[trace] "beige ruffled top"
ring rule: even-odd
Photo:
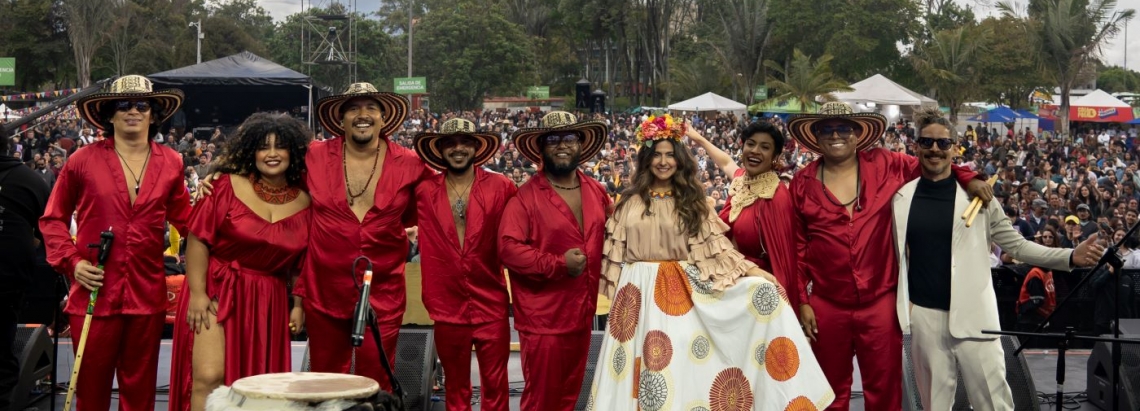
[[[743,257],[724,234],[730,228],[711,210],[701,226],[700,236],[690,238],[685,232],[674,210],[674,202],[671,197],[650,199],[649,208],[653,215],[644,216],[646,206],[640,197],[632,197],[606,222],[607,237],[604,247],[600,293],[612,298],[624,263],[664,261],[685,261],[698,267],[702,281],[710,281],[714,290],[723,290],[733,284],[737,278],[756,266]]]

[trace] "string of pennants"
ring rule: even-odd
[[[9,101],[24,101],[48,98],[61,97],[75,93],[81,90],[81,88],[77,88],[73,89],[58,90],[30,93],[23,93],[0,96],[0,102]]]

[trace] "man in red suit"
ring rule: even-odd
[[[308,173],[306,181],[311,199],[312,221],[308,251],[294,294],[302,298],[309,338],[311,370],[316,372],[353,373],[372,378],[390,392],[390,380],[381,363],[375,341],[369,331],[365,331],[363,345],[354,351],[351,338],[354,306],[359,298],[357,284],[361,284],[365,263],[353,265],[358,256],[368,257],[374,274],[369,302],[378,319],[383,347],[389,363],[394,367],[397,340],[406,305],[404,270],[409,244],[405,228],[415,226],[414,188],[422,179],[432,174],[414,152],[389,142],[389,137],[407,118],[408,101],[400,95],[378,91],[370,83],[354,83],[344,94],[321,99],[316,106],[317,116],[323,128],[340,137],[312,143],[306,158]]]
[[[454,117],[442,124],[440,133],[421,133],[414,141],[416,151],[427,165],[442,172],[426,179],[416,187],[421,264],[423,283],[422,299],[434,325],[434,340],[445,375],[446,403],[448,411],[471,411],[471,353],[473,344],[479,363],[481,390],[481,409],[493,411],[507,411],[509,403],[507,368],[510,352],[509,298],[502,266],[498,253],[497,232],[506,203],[517,191],[515,185],[503,175],[482,170],[480,166],[492,159],[499,146],[499,138],[489,133],[477,133],[473,122]]]
[[[518,195],[507,203],[499,230],[499,250],[503,263],[509,270],[515,310],[515,325],[520,337],[525,385],[521,404],[524,411],[550,411],[573,410],[583,381],[590,341],[591,321],[596,309],[606,217],[611,203],[600,183],[584,175],[577,167],[595,156],[601,149],[607,134],[605,123],[594,121],[578,123],[571,113],[553,111],[542,118],[542,128],[522,129],[515,133],[514,142],[521,154],[542,167],[541,171],[519,188]]]
[[[50,265],[71,279],[69,298],[65,311],[69,318],[76,352],[91,290],[100,288],[81,366],[75,385],[78,411],[104,411],[110,408],[112,381],[118,377],[120,410],[154,410],[159,348],[166,310],[165,272],[163,262],[165,221],[184,233],[191,208],[190,198],[182,176],[182,158],[174,150],[153,141],[159,126],[180,107],[184,96],[180,90],[152,91],[152,83],[144,76],[128,75],[113,82],[109,91],[83,98],[76,104],[80,115],[110,137],[76,152],[63,167],[40,222]],[[96,267],[95,252],[87,246],[99,242],[101,232],[111,229],[116,238],[103,270]],[[68,231],[74,215],[77,227],[75,242]]]
[[[898,277],[898,264],[895,256],[891,206],[893,195],[902,185],[922,174],[917,158],[873,147],[885,130],[887,120],[878,114],[854,114],[846,103],[826,103],[818,114],[796,116],[788,122],[789,133],[804,147],[822,155],[796,174],[790,188],[796,209],[794,221],[798,254],[800,317],[805,333],[813,342],[813,350],[837,397],[827,410],[848,410],[853,373],[852,356],[858,358],[864,389],[865,408],[869,410],[900,410],[902,406],[902,333],[895,308]],[[975,178],[977,174],[954,166],[957,179],[971,195],[987,201],[993,196],[989,185]]]

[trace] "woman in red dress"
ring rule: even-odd
[[[731,156],[711,143],[689,126],[686,136],[699,143],[726,175],[732,176],[728,200],[718,216],[730,226],[729,236],[743,255],[762,269],[773,274],[787,293],[792,307],[798,307],[798,282],[795,278],[798,259],[794,244],[794,233],[791,216],[794,210],[789,190],[781,183],[776,171],[776,164],[783,150],[786,140],[784,134],[774,126],[765,122],[755,122],[744,128],[740,134],[742,141],[741,167],[736,164]]]
[[[187,281],[181,295],[175,328],[170,390],[171,410],[204,410],[206,397],[221,384],[229,385],[244,376],[291,371],[290,331],[297,333],[303,326],[304,317],[298,302],[290,312],[287,285],[307,245],[310,216],[310,197],[300,189],[305,171],[304,158],[311,135],[302,123],[287,116],[258,113],[246,120],[230,141],[217,171],[223,173],[213,184],[213,195],[201,198],[191,214],[186,252]]]

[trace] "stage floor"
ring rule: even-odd
[[[1037,391],[1055,392],[1055,370],[1057,357],[1055,351],[1043,350],[1026,351],[1026,357]],[[1086,384],[1086,364],[1091,350],[1069,350],[1066,357],[1066,380],[1065,391],[1069,393],[1084,392]],[[520,392],[524,388],[520,358],[518,352],[512,352],[508,369],[508,373],[511,386],[517,392],[511,396],[511,411],[519,410]],[[165,390],[169,380],[171,340],[163,340],[160,355],[160,368],[158,372],[158,386]],[[69,343],[61,340],[60,351],[62,361],[57,363],[58,376],[70,376],[74,358]],[[300,364],[304,354],[305,343],[296,341],[293,345],[293,370],[300,370]],[[48,399],[44,398],[25,410],[43,411],[50,408]],[[167,411],[167,395],[159,394],[157,398],[156,410]],[[850,410],[860,411],[864,410],[862,398],[853,398]],[[478,386],[478,368],[473,354],[472,361],[472,383]],[[856,363],[853,391],[861,391],[861,381]],[[62,410],[65,392],[61,392],[56,402],[56,410]],[[1089,403],[1081,403],[1081,408],[1068,408],[1079,410],[1099,410]],[[441,397],[434,405],[433,410],[444,411],[444,404]],[[1052,406],[1043,405],[1041,410],[1052,410]],[[117,409],[117,401],[112,400],[112,410]],[[473,410],[480,410],[479,405],[475,403]]]

